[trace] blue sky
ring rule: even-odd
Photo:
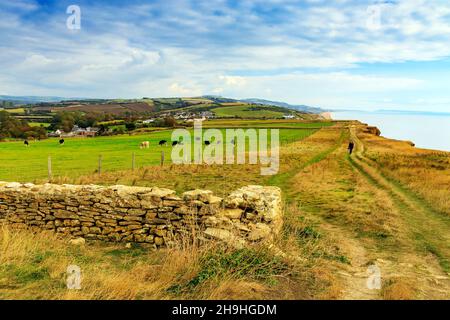
[[[350,0],[233,0],[77,1],[1,0],[0,5],[0,95],[47,95],[73,97],[124,98],[177,96],[219,95],[236,98],[262,98],[329,108],[364,109],[394,109],[450,112],[450,2],[441,0],[354,1]],[[69,30],[66,26],[66,8],[73,4],[81,7],[81,30]]]

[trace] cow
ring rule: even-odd
[[[65,140],[64,139],[60,139],[59,142],[60,145],[64,145],[65,144]]]
[[[180,143],[177,141],[173,141],[172,143],[172,147],[177,145]]]
[[[204,142],[206,146],[208,146],[212,143],[210,141],[206,141]]]
[[[148,149],[150,146],[150,142],[148,141],[143,141],[142,143],[141,141],[140,148],[141,149]]]
[[[29,142],[26,140],[25,139],[24,144],[27,148],[29,146]]]
[[[166,146],[167,145],[167,141],[166,140],[162,140],[159,142],[159,146],[164,146],[162,145]]]

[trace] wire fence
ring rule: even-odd
[[[111,147],[103,152],[105,145],[102,139],[88,140],[89,144],[76,144],[72,141],[69,145],[58,148],[55,144],[52,152],[47,153],[36,143],[27,148],[19,144],[11,151],[3,152],[0,148],[0,180],[7,181],[30,182],[39,182],[48,181],[58,177],[76,178],[82,176],[118,171],[137,170],[144,167],[166,166],[172,164],[171,155],[172,145],[158,147],[156,140],[152,142],[151,148],[143,150],[135,147],[137,142],[146,138],[136,138],[131,145],[135,148],[132,152],[129,145]],[[280,145],[285,146],[302,140],[318,130],[314,129],[290,130],[280,134]],[[248,144],[244,150],[249,150]],[[192,159],[195,153],[192,152]],[[226,149],[223,143],[225,153]]]

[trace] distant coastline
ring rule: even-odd
[[[328,120],[332,120],[332,113],[330,112],[323,112],[319,114],[321,115],[319,116],[321,116],[325,119]]]
[[[398,140],[411,141],[419,148],[450,152],[450,113],[422,112],[413,112],[380,110],[375,112],[359,111],[339,111],[331,113],[334,120],[358,120],[367,124],[378,127],[381,131],[382,136],[389,138]]]

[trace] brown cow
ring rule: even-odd
[[[141,142],[140,147],[140,149],[148,149],[150,146],[150,142],[148,141],[143,141],[145,142]]]

